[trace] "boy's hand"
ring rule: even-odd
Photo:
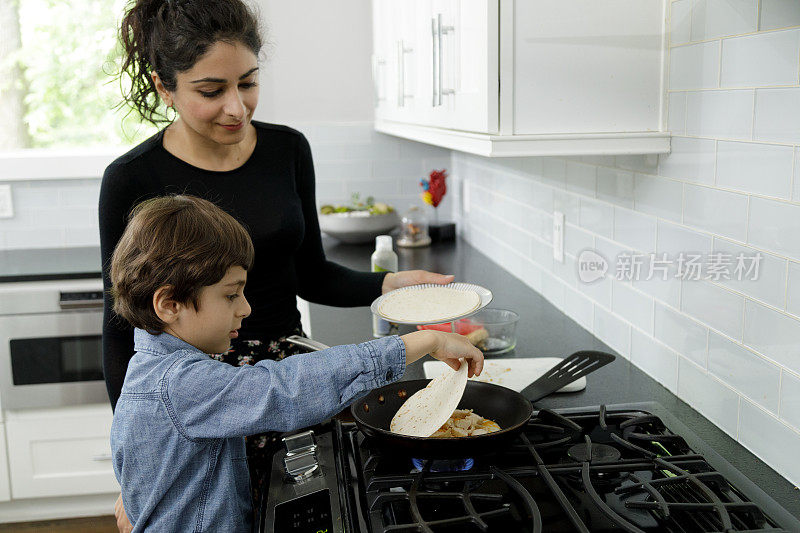
[[[430,331],[438,336],[438,344],[437,349],[431,351],[430,355],[435,358],[444,362],[455,370],[459,369],[461,364],[459,359],[463,358],[468,364],[468,377],[472,377],[481,374],[483,368],[484,358],[483,354],[481,350],[472,345],[465,336],[459,334],[434,331]]]
[[[482,373],[484,358],[482,352],[474,346],[462,335],[431,330],[421,330],[401,336],[406,348],[406,364],[409,364],[428,354],[439,360],[443,361],[456,371],[460,366],[459,359],[463,358],[469,364],[468,373],[469,377]]]
[[[121,494],[120,495],[115,503],[115,517],[117,522],[117,526],[120,533],[129,533],[132,531],[133,527],[128,518],[125,512]]]

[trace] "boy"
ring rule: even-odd
[[[289,431],[318,423],[333,415],[370,390],[400,379],[406,365],[428,353],[457,369],[461,357],[468,362],[470,375],[480,373],[483,362],[482,353],[458,335],[425,330],[296,356],[280,361],[265,360],[252,366],[235,367],[215,361],[207,355],[226,351],[251,309],[242,293],[253,258],[253,247],[247,232],[235,219],[208,201],[189,196],[170,196],[147,200],[134,209],[127,227],[112,256],[111,275],[115,312],[133,324],[136,354],[131,358],[113,420],[111,438],[115,474],[122,488],[122,499],[134,531],[250,531],[251,505],[244,436],[269,431]]]

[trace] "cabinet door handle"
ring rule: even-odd
[[[453,32],[455,30],[454,26],[442,26],[442,15],[440,12],[437,16],[438,50],[438,105],[442,105],[442,98],[443,94],[453,94],[455,93],[454,89],[443,89],[443,52],[442,35]]]
[[[398,95],[397,101],[398,107],[404,107],[405,97],[413,96],[405,94],[405,54],[408,53],[413,52],[413,48],[407,48],[403,40],[397,41],[398,80],[398,85],[397,89]]]
[[[439,36],[438,25],[437,26],[438,19],[435,17],[431,19],[432,26],[432,106],[435,107],[441,103],[437,100],[439,93],[438,86],[439,78],[437,74],[438,68],[437,54],[439,49],[437,40]]]
[[[383,86],[381,76],[381,67],[384,67],[386,62],[378,56],[374,54],[372,64],[372,68],[374,87],[375,107],[379,106],[380,102],[385,100],[383,93]]]
[[[92,460],[97,462],[104,461],[109,461],[113,458],[112,454],[108,453],[109,454],[99,454],[92,457]]]

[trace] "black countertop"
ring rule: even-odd
[[[416,249],[397,249],[400,270],[421,269],[456,275],[456,280],[479,284],[492,290],[494,298],[490,306],[511,309],[519,313],[520,319],[517,328],[517,349],[502,357],[566,356],[576,351],[590,349],[616,353],[526,285],[465,242],[457,241]],[[563,408],[639,402],[657,402],[792,514],[800,519],[800,491],[716,426],[619,354],[615,361],[588,376],[586,389],[580,392],[555,394],[536,403],[538,408]],[[368,308],[338,308],[311,304],[313,338],[329,345],[348,344],[371,339],[371,315]],[[325,237],[324,244],[328,258],[353,269],[368,270],[373,245],[344,245]],[[404,379],[424,379],[422,364],[427,357],[408,366]]]

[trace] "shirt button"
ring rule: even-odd
[[[392,379],[393,377],[393,372],[390,368],[386,373],[386,379],[387,381]]]

